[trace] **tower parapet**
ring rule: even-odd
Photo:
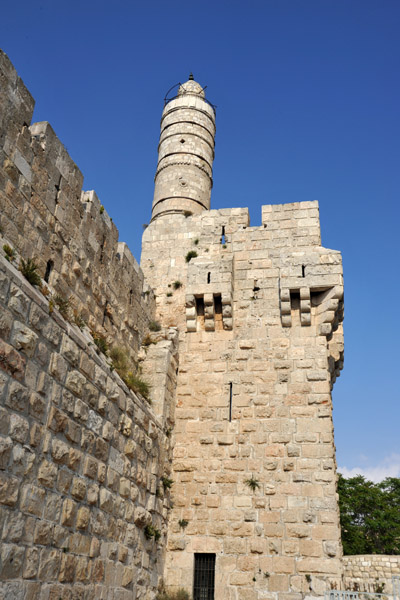
[[[196,214],[209,209],[212,184],[212,168],[214,156],[215,116],[215,109],[205,98],[204,88],[190,76],[189,80],[179,86],[177,96],[166,102],[161,119],[161,130],[158,151],[158,163],[155,178],[155,188],[152,211],[152,219],[162,215],[174,213]]]

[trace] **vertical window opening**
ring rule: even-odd
[[[202,297],[196,297],[196,308],[197,316],[204,316],[204,298]]]
[[[214,308],[215,314],[221,314],[222,316],[222,302],[221,295],[215,295],[214,298]]]
[[[214,600],[215,576],[215,561],[216,555],[209,553],[195,553],[194,572],[194,579],[193,596],[194,600]]]
[[[108,301],[106,301],[106,303],[103,314],[103,320],[102,325],[104,326],[107,317],[108,319],[109,317],[110,322],[113,323],[113,319],[111,310],[110,305]]]
[[[129,303],[131,306],[132,302],[133,290],[131,289],[129,293]]]
[[[101,245],[100,261],[101,265],[103,263],[104,255],[105,238],[105,234],[103,237],[103,239]]]
[[[229,422],[233,421],[232,420],[232,382],[230,382],[229,387]]]
[[[59,179],[57,184],[55,184],[56,193],[55,200],[55,204],[58,204],[58,201],[60,193],[61,182],[62,176],[60,175]]]
[[[226,243],[225,232],[225,226],[222,226],[221,243],[221,244],[225,244]]]
[[[44,281],[48,283],[49,283],[49,281],[50,275],[53,269],[54,263],[51,259],[47,263],[44,277]]]
[[[209,284],[211,280],[211,272],[208,272],[207,277],[207,283]]]
[[[202,297],[197,297],[195,298],[196,302],[196,311],[197,317],[198,329],[203,330],[204,330],[205,326],[204,319],[205,321],[204,312],[204,298]]]
[[[304,279],[305,275],[305,265],[302,265],[302,276]]]
[[[291,310],[292,324],[296,325],[300,323],[300,292],[298,291],[290,291]]]
[[[215,331],[218,331],[223,330],[223,326],[222,305],[222,299],[220,294],[216,295],[214,295],[214,315]]]

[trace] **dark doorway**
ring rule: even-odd
[[[214,600],[215,574],[215,561],[216,555],[209,553],[195,553],[194,572],[194,587],[193,594],[194,600]]]

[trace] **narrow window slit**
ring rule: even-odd
[[[103,316],[102,326],[104,326],[106,318],[108,315],[109,310],[108,309],[108,303],[107,301],[104,309]]]
[[[226,243],[225,232],[225,226],[222,226],[221,243],[221,244],[225,244]]]
[[[302,265],[302,276],[304,279],[305,275],[305,265]]]
[[[61,182],[62,176],[60,175],[59,179],[57,184],[55,184],[56,193],[55,200],[55,204],[58,204],[59,195],[60,195]]]
[[[54,262],[52,260],[48,260],[46,265],[46,269],[44,277],[44,281],[48,283],[49,283],[49,278],[54,266]]]
[[[129,302],[130,306],[132,304],[133,290],[131,289],[129,293]]]
[[[233,421],[232,420],[232,382],[230,382],[229,385],[229,422]]]
[[[103,237],[103,239],[101,245],[100,260],[101,265],[103,263],[104,255],[105,238],[105,234]]]
[[[208,272],[207,277],[207,283],[209,284],[211,281],[211,272]]]

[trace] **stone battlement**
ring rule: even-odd
[[[64,298],[72,301],[78,313],[92,329],[137,352],[149,322],[153,318],[155,305],[152,290],[146,285],[142,271],[125,243],[118,242],[118,231],[94,192],[82,192],[83,176],[48,123],[44,122],[29,126],[33,111],[33,101],[5,54],[0,52],[2,127],[0,155],[2,168],[0,183],[1,195],[1,225],[3,241],[16,249],[23,259],[34,258],[42,278],[48,270],[48,282],[53,290]]]

